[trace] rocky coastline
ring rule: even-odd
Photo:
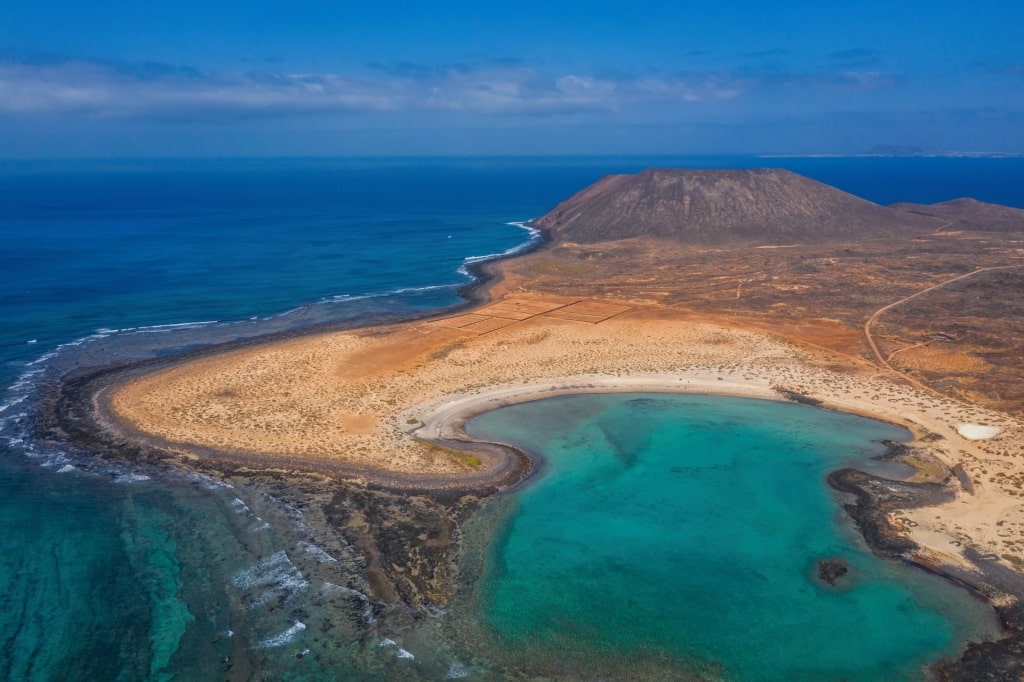
[[[918,554],[920,547],[893,524],[890,514],[893,510],[926,507],[950,501],[956,497],[956,476],[951,470],[943,481],[908,482],[879,477],[853,468],[843,468],[830,473],[826,481],[835,490],[851,500],[843,503],[843,507],[858,529],[870,549],[879,556],[901,561],[949,580],[978,598],[988,601],[995,609],[1005,636],[997,642],[970,643],[960,659],[936,664],[934,672],[938,679],[951,682],[976,682],[982,680],[1018,682],[1024,678],[1024,577],[1001,566],[970,548],[964,553],[977,570],[971,571],[955,566],[935,564]],[[900,443],[889,443],[889,453],[882,457],[893,461],[905,461],[914,457],[914,449]]]

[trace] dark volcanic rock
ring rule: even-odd
[[[849,567],[844,560],[835,558],[820,560],[817,564],[817,575],[818,579],[827,584],[834,587],[840,579],[846,575],[849,571]]]
[[[917,549],[916,543],[905,537],[894,528],[888,517],[889,511],[935,505],[954,500],[955,494],[953,489],[946,485],[935,483],[913,483],[886,479],[851,468],[844,468],[830,473],[827,477],[828,484],[835,490],[853,495],[855,502],[842,505],[860,530],[870,548],[879,556],[894,558],[905,556]]]
[[[649,169],[635,175],[610,175],[568,199],[532,224],[553,230],[563,240],[584,244],[638,237],[666,238],[697,244],[753,243],[768,244],[811,243],[889,234],[915,228],[934,229],[943,223],[935,218],[879,206],[829,186],[782,169],[725,170],[689,170]]]
[[[970,643],[962,658],[941,664],[937,669],[938,679],[950,682],[1018,682],[1024,679],[1024,602],[1019,597],[1024,594],[1024,576],[968,548],[964,554],[981,572],[946,567],[952,577],[963,581],[990,600],[998,602],[996,609],[1004,631],[1004,638],[993,642]],[[1007,600],[1006,595],[1015,595]]]
[[[1008,233],[1024,233],[1024,210],[1006,206],[981,202],[971,198],[961,198],[950,201],[929,205],[905,203],[892,204],[891,208],[922,216],[935,217],[945,220],[951,229]]]
[[[1019,682],[1024,679],[1024,603],[1019,596],[1024,595],[1024,576],[971,549],[965,550],[964,555],[978,570],[967,570],[953,566],[931,566],[910,558],[917,544],[897,533],[888,519],[888,511],[933,505],[952,500],[955,494],[948,486],[935,483],[914,483],[887,480],[855,469],[846,468],[830,473],[827,480],[835,490],[855,495],[856,502],[844,506],[859,528],[871,549],[880,556],[900,558],[919,568],[937,573],[994,604],[1003,629],[1003,638],[996,641],[970,643],[962,657],[938,664],[934,670],[938,679],[950,682]]]

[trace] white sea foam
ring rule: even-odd
[[[7,400],[0,404],[0,414],[1,414],[23,402],[28,396],[26,395],[17,395]]]
[[[372,624],[376,622],[376,618],[373,613],[372,605],[367,595],[355,589],[337,585],[326,581],[321,589],[321,594],[325,595],[333,592],[342,594],[357,599],[362,603],[364,608],[361,615],[365,622]]]
[[[175,323],[145,326],[121,328],[101,328],[96,330],[96,336],[101,336],[105,337],[118,334],[156,333],[185,329],[190,329],[199,328],[220,323],[216,320],[202,321]]]
[[[178,330],[199,328],[220,323],[215,320],[197,321],[123,328],[99,328],[92,334],[60,344],[26,364],[30,367],[39,366],[60,355],[69,348],[76,348],[91,342],[106,339],[117,334],[133,334],[166,332]],[[37,343],[34,339],[28,343]]]
[[[58,473],[68,473],[78,470],[72,464],[66,464],[59,469],[58,468]]]
[[[303,513],[299,508],[280,501],[278,505],[280,511],[287,516],[290,516],[294,520],[301,523],[304,517]]]
[[[323,300],[329,302],[344,302],[360,300],[388,295],[388,293],[371,293],[369,294],[343,294],[335,295]]]
[[[121,484],[131,484],[150,480],[150,476],[143,474],[129,473],[120,473],[115,476],[114,481]]]
[[[374,298],[379,298],[403,294],[432,291],[453,288],[454,285],[446,284],[441,285],[434,285],[414,287],[407,287],[384,291],[374,292],[363,294],[340,294],[322,300],[326,302],[346,302]]]
[[[309,583],[291,561],[284,550],[280,550],[239,571],[233,578],[232,582],[241,589],[257,591],[259,593],[251,601],[250,608],[254,608],[267,604],[272,600],[282,598],[287,600],[308,588]]]
[[[26,363],[30,366],[41,364],[52,358],[57,356],[59,353],[55,350],[53,350],[43,354],[32,361]]]
[[[138,327],[135,331],[144,332],[162,331],[166,330],[197,328],[216,324],[220,321],[214,320],[200,321],[167,324]]]
[[[312,534],[312,528],[305,521],[302,511],[296,507],[280,501],[271,499],[270,501],[276,503],[275,508],[283,515],[289,518],[294,527],[307,533]]]
[[[35,459],[40,460],[40,466],[47,468],[59,468],[69,463],[69,462],[63,451],[51,452],[52,453],[40,452],[30,446],[25,449],[26,455]]]
[[[400,659],[407,659],[411,660],[416,658],[413,654],[399,646],[395,641],[386,637],[380,642],[380,647],[384,648],[388,648],[392,647],[396,649],[395,656]]]
[[[97,333],[59,345],[43,353],[34,359],[25,363],[23,371],[4,391],[4,399],[0,404],[0,415],[4,415],[13,408],[25,402],[37,388],[41,379],[46,375],[47,371],[46,363],[62,354],[66,349],[80,346],[90,341],[105,338],[110,335]],[[10,421],[10,417],[5,415],[4,422]]]
[[[453,285],[444,284],[440,285],[434,285],[414,287],[407,287],[397,289],[390,293],[399,294],[432,291],[451,288]]]
[[[302,305],[271,316],[267,319],[274,319],[288,316],[298,312],[306,310],[309,306]],[[250,317],[249,320],[258,320],[258,317]]]
[[[507,225],[518,227],[525,230],[529,233],[529,237],[526,242],[507,249],[503,252],[479,256],[470,256],[465,258],[462,265],[458,268],[458,272],[465,276],[471,276],[469,270],[469,266],[473,264],[517,255],[532,248],[541,237],[541,230],[530,227],[523,222],[508,222]]]
[[[528,220],[529,221],[512,221],[505,223],[506,225],[518,227],[525,230],[529,233],[531,238],[540,237],[542,231],[527,224],[532,221]]]
[[[301,632],[305,630],[307,626],[300,621],[296,621],[293,625],[281,633],[273,637],[263,640],[258,643],[258,648],[272,648],[281,646],[287,644],[295,639]]]
[[[470,676],[472,672],[466,665],[459,663],[452,663],[449,668],[445,679],[461,679]]]
[[[336,563],[337,559],[315,544],[303,541],[298,541],[297,547],[313,557],[318,563]]]
[[[15,424],[26,415],[21,413],[12,414],[13,410],[19,406],[27,403],[32,399],[42,382],[58,368],[53,361],[73,349],[79,349],[91,343],[107,339],[114,335],[162,332],[202,327],[218,323],[214,321],[199,321],[135,327],[121,329],[109,328],[100,328],[93,333],[58,345],[43,352],[37,357],[25,363],[21,373],[4,391],[0,404],[0,427]],[[68,460],[61,456],[54,456],[49,453],[35,451],[19,440],[10,444],[25,447],[25,455],[42,461],[43,466],[62,466]],[[117,476],[114,480],[120,483],[132,483],[149,478],[133,474]],[[32,339],[28,343],[35,344],[38,340]]]
[[[41,359],[48,356],[55,357],[56,353],[52,351],[24,365],[26,368],[13,383],[9,385],[5,391],[5,400],[0,403],[0,414],[4,414],[27,399],[35,389],[41,376],[46,373],[44,368],[35,366]]]
[[[228,489],[234,489],[234,485],[221,481],[217,480],[207,475],[191,472],[185,476],[190,480],[197,483],[207,490]]]
[[[34,360],[27,363],[30,366],[35,366],[46,362],[58,356],[68,348],[75,348],[92,341],[99,340],[107,338],[113,334],[112,331],[107,333],[96,333],[58,345],[53,349],[43,354]]]
[[[234,498],[231,503],[232,507],[236,513],[242,513],[247,514],[251,512],[248,506],[244,501],[239,498]]]

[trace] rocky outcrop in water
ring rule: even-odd
[[[822,559],[817,564],[816,578],[834,588],[840,580],[849,573],[849,565],[844,561],[838,558]]]

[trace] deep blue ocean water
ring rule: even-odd
[[[466,259],[509,251],[525,244],[530,234],[511,223],[539,216],[560,200],[609,172],[634,172],[650,166],[713,167],[784,166],[877,202],[931,202],[966,196],[1024,207],[1024,159],[790,159],[666,158],[327,160],[68,162],[0,162],[0,452],[0,599],[0,679],[213,679],[223,674],[225,658],[242,646],[276,679],[327,679],[343,675],[356,658],[392,650],[355,643],[296,660],[294,650],[313,639],[287,615],[252,604],[265,591],[312,609],[332,587],[287,528],[301,526],[292,509],[269,501],[236,499],[236,492],[203,480],[152,480],[113,468],[86,474],[77,466],[88,453],[67,452],[34,440],[31,427],[38,390],[67,369],[173,352],[177,349],[328,321],[411,314],[457,303]]]

